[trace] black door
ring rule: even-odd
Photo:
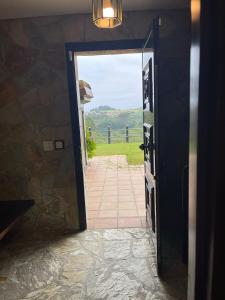
[[[144,150],[145,168],[146,206],[148,223],[154,240],[157,260],[158,273],[164,275],[173,270],[173,266],[178,264],[185,268],[181,261],[187,261],[187,190],[188,148],[189,106],[189,58],[187,54],[189,47],[188,42],[184,44],[180,45],[182,34],[177,28],[169,32],[165,32],[170,21],[164,17],[162,19],[162,25],[159,26],[159,18],[154,19],[152,27],[143,49],[143,110],[144,120],[143,124],[144,132],[144,144],[140,147]]]
[[[158,32],[159,19],[158,18],[153,21],[153,25],[147,38],[143,50],[143,121],[143,136],[144,142],[140,147],[144,152],[145,187],[145,189],[147,220],[149,226],[152,233],[156,254],[158,272],[160,272],[160,232],[158,218],[159,220],[159,210],[156,196],[158,187],[157,184],[157,152],[156,148],[157,146],[156,142],[157,136],[157,85],[157,54]]]

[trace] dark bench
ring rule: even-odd
[[[13,226],[19,219],[22,215],[34,205],[34,201],[32,200],[11,200],[7,201],[0,201],[0,240],[8,233]]]

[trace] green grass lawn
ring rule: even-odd
[[[143,164],[144,160],[143,156],[143,152],[139,148],[140,143],[120,143],[116,144],[97,144],[94,156],[102,156],[121,155],[126,155],[127,157],[128,163],[131,165],[136,165]]]

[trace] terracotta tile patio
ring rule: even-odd
[[[87,221],[89,229],[110,228],[146,227],[145,197],[144,184],[144,168],[142,165],[138,166],[129,166],[125,155],[116,155],[114,156],[101,156],[95,157],[89,161],[86,171],[86,201]]]

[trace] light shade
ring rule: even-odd
[[[118,26],[122,24],[122,0],[93,0],[93,21],[96,26],[100,28],[113,28]]]

